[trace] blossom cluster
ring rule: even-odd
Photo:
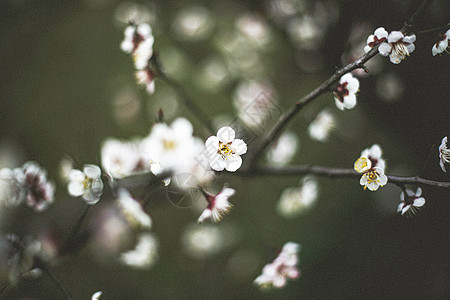
[[[354,163],[354,169],[359,173],[363,174],[361,178],[360,183],[365,189],[367,188],[372,191],[376,191],[381,185],[381,187],[387,183],[387,177],[384,173],[385,166],[385,162],[382,157],[382,152],[380,146],[375,144],[370,148],[366,149],[362,151],[360,158]]]
[[[254,280],[254,284],[258,286],[263,289],[276,288],[281,288],[285,286],[288,279],[296,279],[300,276],[300,272],[297,267],[298,261],[298,253],[300,249],[300,245],[296,243],[292,242],[287,242],[283,247],[279,254],[271,264],[267,264],[263,267],[262,274]]]
[[[125,30],[124,35],[124,39],[121,44],[122,51],[132,55],[136,70],[136,78],[139,84],[145,85],[148,93],[153,94],[155,90],[155,85],[154,80],[155,74],[150,65],[150,60],[153,55],[153,49],[154,39],[150,25],[146,23],[138,24],[131,23]]]

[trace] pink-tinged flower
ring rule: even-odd
[[[35,162],[28,162],[23,165],[21,169],[16,169],[16,173],[20,183],[26,190],[26,201],[27,205],[33,208],[37,211],[41,211],[47,208],[48,205],[54,201],[54,192],[55,188],[53,183],[49,182],[47,179],[47,172],[43,169]]]
[[[434,44],[432,48],[432,55],[434,56],[443,52],[448,48],[448,41],[450,37],[450,29],[444,34],[440,34],[439,37],[439,41]]]
[[[369,36],[367,40],[367,44],[364,48],[364,52],[366,53],[370,51],[375,45],[383,43],[386,39],[388,35],[388,33],[383,27],[379,27],[379,28],[375,30],[374,34]]]
[[[414,34],[409,36],[404,36],[402,32],[398,31],[392,31],[388,36],[386,41],[381,44],[378,49],[379,53],[384,56],[389,56],[392,63],[398,64],[413,52],[415,49],[414,43],[417,37]]]
[[[235,189],[225,187],[217,195],[213,195],[206,192],[202,190],[203,193],[208,203],[208,205],[199,218],[198,222],[202,223],[205,219],[209,218],[215,223],[219,222],[223,217],[229,213],[232,208],[232,204],[228,200],[228,198],[235,194]]]
[[[241,139],[235,139],[235,131],[231,127],[225,126],[218,130],[217,136],[211,136],[206,140],[205,144],[209,162],[211,168],[217,171],[222,171],[225,169],[230,172],[234,172],[241,167],[243,158],[239,157],[247,152],[247,144]]]
[[[254,280],[254,284],[258,286],[263,289],[274,288],[281,288],[285,286],[288,279],[296,279],[300,276],[300,272],[297,267],[298,259],[298,252],[300,248],[299,244],[291,242],[289,242],[284,245],[282,250],[276,259],[271,263],[264,266],[263,270],[261,275]]]
[[[349,109],[353,108],[356,104],[356,94],[359,88],[359,83],[358,79],[354,77],[350,73],[346,73],[348,74],[343,75],[340,80],[334,91],[335,103],[339,110]]]
[[[406,213],[416,214],[417,210],[425,204],[425,198],[421,197],[420,198],[422,191],[420,187],[418,187],[415,193],[413,190],[406,189],[406,197],[404,192],[402,192],[400,196],[401,202],[398,207],[397,212],[401,212],[402,215]]]
[[[441,169],[445,172],[447,172],[446,168],[446,164],[450,163],[450,149],[447,148],[447,136],[442,139],[441,144],[439,148],[440,165]]]
[[[150,95],[154,94],[155,90],[155,84],[154,79],[155,75],[153,71],[147,66],[144,70],[138,70],[135,75],[138,82],[138,84],[145,85],[147,91]]]
[[[144,41],[149,39],[153,40],[152,30],[150,26],[146,22],[138,25],[134,24],[131,25],[126,28],[124,34],[124,39],[121,44],[121,49],[125,52],[131,54],[136,51],[139,45]]]

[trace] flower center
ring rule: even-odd
[[[85,177],[85,178],[82,183],[83,189],[86,190],[90,188],[92,184],[93,180],[93,179],[89,177]]]
[[[349,92],[347,88],[348,82],[344,82],[337,85],[335,89],[334,94],[339,101],[343,103],[344,101],[343,99],[344,97],[349,95]]]
[[[226,158],[232,155],[236,153],[231,149],[230,145],[231,147],[232,142],[230,142],[226,144],[222,142],[219,142],[219,147],[218,152],[222,157],[224,159],[228,159]]]
[[[175,149],[176,145],[176,143],[172,140],[163,140],[163,144],[165,149],[167,150],[171,150]]]
[[[393,43],[393,52],[403,60],[404,59],[408,56],[410,55],[408,50],[403,42],[398,42],[400,43]]]

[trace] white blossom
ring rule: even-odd
[[[343,75],[340,80],[334,91],[335,105],[341,110],[348,109],[352,109],[356,104],[356,94],[359,88],[359,80],[350,73],[346,73],[348,74]]]
[[[282,216],[288,218],[297,216],[313,205],[317,198],[319,189],[317,181],[309,177],[307,177],[302,180],[300,187],[293,187],[285,189],[282,193],[278,202],[277,207],[277,212]]]
[[[209,226],[201,224],[192,224],[186,228],[181,239],[183,251],[190,256],[199,259],[205,258],[205,257],[216,254],[222,250],[227,244],[231,240],[226,238],[225,233],[222,226]]]
[[[422,191],[422,190],[419,186],[416,191],[417,192],[412,191],[414,190],[406,189],[406,197],[404,192],[401,193],[400,198],[401,202],[398,207],[397,212],[401,212],[402,215],[408,212],[415,214],[419,208],[423,206],[425,203],[425,198],[421,197]]]
[[[408,56],[415,50],[414,42],[416,41],[416,37],[414,34],[409,36],[404,36],[402,32],[398,31],[392,31],[388,36],[386,41],[381,44],[378,49],[379,53],[384,56],[389,56],[391,63],[398,64]]]
[[[379,145],[375,144],[370,148],[364,149],[361,154],[361,156],[354,164],[354,169],[359,173],[363,174],[360,180],[360,184],[366,189],[367,188],[372,191],[376,191],[380,186],[384,186],[387,182],[387,177],[384,173],[385,163],[384,159],[382,157],[382,151]]]
[[[369,36],[367,40],[366,45],[364,48],[364,52],[366,53],[370,51],[374,46],[381,43],[385,41],[388,36],[388,32],[382,27],[379,27],[379,28],[375,30],[374,34]]]
[[[225,169],[230,172],[234,172],[241,167],[243,158],[239,157],[247,152],[247,145],[242,139],[235,139],[235,132],[230,126],[225,126],[218,130],[217,136],[212,136],[207,139],[205,143],[209,161],[211,168],[217,171],[222,171]]]
[[[139,235],[137,244],[135,249],[129,251],[121,254],[120,258],[123,263],[130,266],[140,269],[147,269],[154,265],[157,259],[158,255],[158,243],[156,238],[151,234],[147,233],[143,233]]]
[[[224,187],[221,192],[215,195],[210,194],[203,191],[208,204],[206,208],[201,215],[198,220],[198,222],[202,223],[205,219],[209,218],[215,223],[219,222],[225,215],[229,213],[232,207],[232,203],[229,203],[228,198],[235,194],[235,190],[231,188]]]
[[[445,172],[447,172],[446,168],[446,164],[450,163],[450,149],[448,149],[447,144],[447,136],[442,139],[441,144],[439,148],[439,152],[440,162],[439,162],[441,169]]]
[[[24,200],[26,191],[21,182],[17,176],[18,171],[20,168],[16,170],[12,170],[8,168],[4,168],[0,170],[0,201],[8,206],[17,206],[21,204]]]
[[[144,85],[145,86],[147,91],[150,95],[154,94],[155,90],[155,83],[154,79],[155,75],[151,69],[147,67],[142,70],[138,70],[135,75],[138,82],[138,84]]]
[[[132,225],[142,228],[147,228],[147,229],[151,228],[152,222],[150,217],[143,209],[142,205],[138,201],[134,199],[128,191],[124,189],[119,189],[117,201],[118,205],[128,222]]]
[[[300,248],[299,244],[293,242],[289,242],[284,245],[282,250],[276,259],[271,263],[265,265],[260,276],[259,276],[254,280],[254,284],[263,289],[276,288],[281,288],[285,286],[288,279],[296,279],[300,276],[300,272],[297,267],[298,259],[298,253]]]
[[[309,136],[313,139],[318,141],[323,142],[327,140],[330,133],[336,126],[336,122],[334,117],[332,113],[327,110],[322,110],[310,124],[307,129]]]
[[[124,39],[121,44],[121,49],[125,52],[131,54],[135,51],[142,42],[146,40],[153,40],[152,31],[151,26],[145,23],[137,25],[131,25],[127,27],[124,32]]]
[[[279,137],[276,142],[272,144],[268,151],[266,156],[268,161],[275,164],[283,165],[287,163],[292,159],[296,152],[299,144],[297,136],[293,133],[289,132],[285,132]]]
[[[381,148],[378,144],[374,144],[369,148],[365,149],[362,151],[360,156],[368,158],[371,162],[371,166],[374,167],[378,167],[382,169],[386,168],[385,164],[386,165],[385,161],[382,157],[382,152]]]
[[[448,41],[450,37],[450,29],[444,34],[440,34],[440,40],[433,45],[432,50],[432,55],[434,56],[443,52],[448,48]]]
[[[96,204],[100,199],[103,192],[103,183],[101,179],[101,171],[99,167],[91,164],[87,164],[82,171],[74,169],[70,172],[69,178],[68,191],[70,195],[75,197],[82,196],[86,202],[90,205]]]

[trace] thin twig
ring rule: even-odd
[[[360,178],[361,175],[352,169],[336,168],[330,168],[321,166],[305,165],[297,165],[295,166],[278,167],[260,166],[255,168],[247,172],[240,172],[236,174],[249,177],[260,176],[296,176],[310,174],[332,178]],[[444,182],[425,179],[418,176],[414,176],[408,177],[387,175],[388,183],[392,183],[398,185],[404,185],[406,184],[426,186],[442,188],[450,188],[450,182]]]
[[[59,289],[63,292],[66,297],[67,300],[71,300],[73,299],[70,293],[69,292],[61,283],[56,277],[53,273],[48,267],[47,265],[42,262],[39,262],[39,268],[41,268],[49,277],[54,283],[57,287]]]
[[[176,92],[184,103],[185,107],[202,123],[211,134],[215,134],[215,129],[212,122],[208,116],[200,106],[198,106],[192,98],[190,98],[182,86],[174,80],[166,75],[162,70],[158,70],[158,77],[166,81]]]
[[[404,24],[400,31],[406,34],[410,33],[419,15],[422,14],[425,9],[431,4],[432,0],[425,0],[421,5],[415,12]]]
[[[72,230],[68,238],[64,244],[61,248],[61,255],[66,254],[69,250],[78,234],[83,223],[91,206],[92,205],[86,205],[82,214],[79,218],[75,226]]]
[[[428,29],[416,32],[416,35],[424,34],[432,32],[446,32],[449,28],[450,30],[450,23],[449,23],[446,25],[442,26]]]

